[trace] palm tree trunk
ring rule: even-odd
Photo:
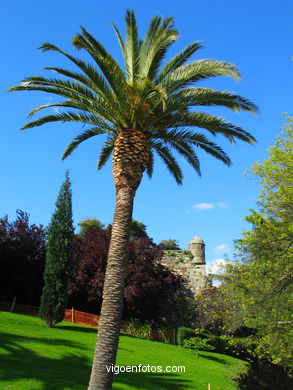
[[[128,187],[117,188],[116,197],[116,206],[112,228],[111,239],[103,292],[103,300],[99,325],[98,338],[95,351],[93,365],[88,390],[107,390],[112,388],[113,372],[111,368],[115,365],[121,321],[126,273],[126,267],[128,255],[128,248],[131,222],[132,218],[133,202],[135,194],[135,189]]]
[[[98,338],[95,351],[91,376],[88,390],[108,390],[112,388],[113,373],[113,367],[115,364],[118,345],[122,314],[129,240],[134,198],[136,190],[141,182],[142,176],[147,164],[149,153],[148,141],[145,135],[140,130],[130,129],[124,129],[119,132],[115,141],[113,157],[113,170],[114,182],[116,189],[116,206],[112,228],[111,238],[104,284],[103,293],[103,299],[99,324]]]

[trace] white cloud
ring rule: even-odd
[[[222,244],[218,245],[215,249],[215,253],[226,253],[231,251],[228,245],[226,244]]]
[[[220,258],[214,260],[210,263],[207,266],[207,274],[220,274],[224,273],[224,266],[229,263],[227,259]]]
[[[210,263],[207,266],[207,275],[221,275],[225,274],[225,266],[230,262],[226,259],[220,258],[214,260]],[[221,285],[222,281],[213,277],[212,280],[212,285],[216,287],[218,287]]]
[[[204,211],[217,208],[224,209],[226,209],[228,206],[226,202],[211,203],[207,202],[201,202],[203,203],[198,203],[194,205],[192,205],[192,209],[194,209],[200,211]]]
[[[192,208],[202,211],[208,210],[214,208],[214,205],[210,203],[200,203],[193,205]]]

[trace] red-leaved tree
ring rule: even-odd
[[[181,284],[181,278],[173,274],[166,268],[160,264],[160,260],[163,256],[163,252],[159,246],[154,245],[150,239],[146,238],[132,240],[129,245],[129,261],[127,267],[126,287],[124,295],[124,310],[123,315],[124,319],[133,317],[158,323],[168,319],[173,318],[176,311],[176,296]],[[77,309],[97,313],[101,307],[102,293],[108,251],[110,239],[110,229],[100,231],[93,229],[86,232],[83,237],[75,237],[74,244],[74,265],[73,274],[68,286],[69,299],[69,303]]]
[[[43,273],[45,261],[45,242],[46,232],[42,225],[38,226],[34,224],[29,224],[29,215],[21,210],[17,210],[17,217],[15,221],[10,222],[7,215],[0,219],[0,300],[7,301],[11,301],[16,297],[17,302],[38,306],[40,302],[40,297],[43,287]]]

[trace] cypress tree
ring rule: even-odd
[[[71,185],[68,172],[67,170],[65,180],[61,188],[56,203],[56,208],[52,216],[47,232],[46,261],[44,276],[45,285],[41,299],[40,316],[50,328],[55,324],[62,321],[64,317],[64,312],[67,301],[67,284],[70,276],[72,265],[72,243],[74,232],[72,217],[72,202]]]

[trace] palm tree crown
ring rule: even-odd
[[[10,91],[21,90],[38,90],[58,95],[64,98],[61,102],[43,105],[33,110],[29,115],[33,115],[44,108],[61,107],[61,112],[47,115],[26,124],[22,129],[39,126],[48,122],[81,122],[90,126],[74,139],[66,149],[62,158],[66,158],[82,142],[96,135],[107,134],[106,140],[99,154],[98,168],[102,168],[114,150],[113,163],[119,166],[119,157],[123,151],[123,144],[130,160],[134,151],[133,144],[140,140],[141,145],[136,151],[140,159],[140,168],[151,177],[153,172],[154,152],[162,159],[178,184],[182,183],[183,175],[180,167],[173,154],[174,150],[185,158],[200,175],[200,164],[194,147],[200,148],[228,165],[231,161],[228,155],[216,144],[210,140],[200,130],[213,135],[221,134],[233,142],[238,139],[251,143],[255,141],[253,136],[238,126],[227,122],[222,118],[193,109],[202,106],[223,106],[236,111],[244,111],[257,112],[257,107],[245,98],[229,92],[194,86],[197,81],[217,76],[228,76],[238,80],[240,76],[235,65],[226,62],[208,59],[187,62],[201,47],[200,42],[193,42],[164,65],[162,65],[167,49],[178,39],[178,32],[174,27],[172,18],[153,17],[143,40],[139,40],[136,19],[133,11],[126,11],[126,37],[124,42],[118,29],[113,24],[123,55],[125,71],[97,40],[81,26],[81,32],[73,38],[72,43],[75,48],[86,50],[94,62],[93,65],[71,55],[49,43],[42,44],[40,48],[43,52],[51,50],[61,53],[79,68],[78,72],[56,67],[44,68],[58,73],[62,78],[46,78],[39,76],[28,77],[19,85],[11,88]]]

